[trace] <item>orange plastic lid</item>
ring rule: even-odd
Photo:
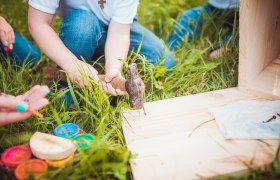
[[[49,166],[54,167],[58,167],[56,168],[61,167],[62,167],[68,163],[74,158],[74,154],[71,155],[64,159],[55,161],[50,160],[46,160],[46,162]]]
[[[6,166],[11,167],[15,167],[21,163],[31,158],[32,154],[30,149],[28,145],[17,145],[19,146],[14,146],[5,150],[1,155],[2,161]]]
[[[24,179],[30,176],[32,176],[38,178],[42,176],[43,176],[43,174],[48,168],[47,164],[42,160],[36,159],[31,159],[24,162],[22,163],[18,166],[17,167],[15,171],[15,175],[17,179]]]

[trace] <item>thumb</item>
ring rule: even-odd
[[[118,75],[115,73],[107,73],[105,76],[104,81],[108,83],[112,81],[112,79],[113,79]]]

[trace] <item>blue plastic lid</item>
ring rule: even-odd
[[[54,129],[54,135],[60,137],[66,138],[70,138],[76,135],[77,133],[78,135],[79,130],[79,126],[73,123],[66,123],[62,124],[58,126]]]

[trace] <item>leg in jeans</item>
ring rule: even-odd
[[[63,20],[61,27],[60,37],[63,42],[68,49],[79,59],[83,58],[88,62],[90,61],[96,48],[98,47],[100,38],[106,33],[104,28],[102,24],[96,16],[96,15],[91,12],[83,10],[74,10],[67,15]]]
[[[166,43],[169,48],[173,51],[175,50],[181,45],[184,38],[187,37],[187,38],[189,42],[200,35],[201,31],[202,24],[203,24],[207,16],[206,16],[202,13],[209,13],[210,10],[208,4],[204,6],[198,7],[185,11],[181,17],[179,19],[174,29],[171,33]]]
[[[134,50],[136,53],[140,45],[141,47],[139,54],[145,57],[150,64],[155,64],[160,63],[168,69],[166,70],[171,70],[175,63],[171,53],[161,40],[151,32],[145,28],[140,25],[137,21],[134,21],[132,25],[131,24],[130,51]]]
[[[12,50],[9,52],[8,53],[4,51],[4,48],[2,44],[0,42],[0,54],[2,54],[7,57],[11,60],[11,64],[15,62],[15,64],[21,66],[25,63],[27,66],[31,66],[35,64],[36,62],[40,60],[40,53],[34,45],[32,45],[32,44],[17,33],[15,33],[15,42],[13,46],[13,50]]]
[[[96,15],[91,12],[83,10],[74,10],[67,15],[63,20],[61,27],[60,37],[63,42],[68,49],[79,59],[83,59],[88,63],[91,59],[95,50],[96,49],[103,34],[105,34],[105,30],[103,26],[96,16]],[[61,102],[64,102],[64,106],[67,110],[73,102],[71,97],[70,92],[66,92],[66,97],[61,99]],[[68,87],[67,83],[60,82],[60,89]]]

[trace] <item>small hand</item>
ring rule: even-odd
[[[121,74],[121,72],[117,71],[110,71],[105,74],[105,78],[104,81],[100,82],[102,83],[103,90],[109,94],[113,95],[114,96],[122,96],[126,95],[126,91],[122,91],[119,89],[117,89],[113,88],[113,87],[110,82],[114,79],[114,80],[117,79],[124,80],[124,78]]]
[[[47,86],[41,86],[37,85],[22,95],[16,96],[6,95],[4,94],[0,95],[0,126],[10,123],[22,121],[26,119],[32,115],[31,113],[27,112],[19,112],[17,108],[20,104],[22,106],[24,105],[26,110],[28,107],[37,111],[41,109],[49,103],[47,99],[45,98],[46,96],[49,92],[49,90]]]
[[[13,43],[15,39],[15,37],[13,29],[10,25],[4,18],[0,16],[0,39],[5,48],[5,51],[7,47],[7,50],[12,50],[13,48]]]
[[[65,68],[64,66],[64,68],[69,75],[70,79],[75,82],[81,86],[84,86],[88,84],[83,77],[85,75],[92,79],[96,82],[100,81],[99,80],[98,75],[98,73],[91,65],[79,60],[75,60],[74,62]]]

